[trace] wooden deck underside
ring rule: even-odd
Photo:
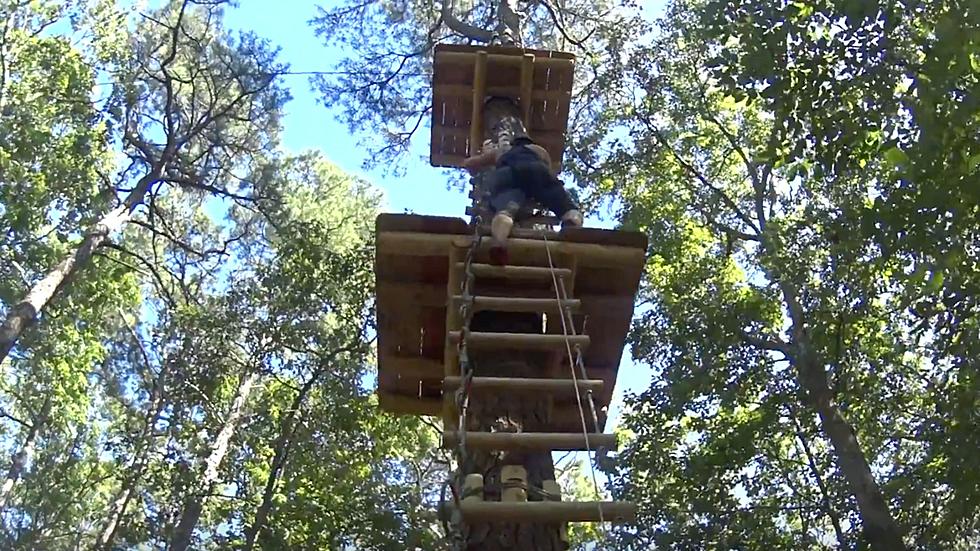
[[[521,102],[521,60],[526,53],[534,56],[530,116],[525,123],[532,138],[548,150],[555,167],[560,166],[563,153],[573,80],[574,56],[567,53],[497,46],[471,46],[440,44],[435,48],[433,66],[433,91],[430,162],[434,166],[459,167],[464,159],[471,154],[470,131],[472,125],[474,74],[477,52],[482,50],[489,54],[486,70],[485,96],[507,97]]]
[[[414,215],[384,214],[377,217],[377,257],[376,262],[378,329],[379,402],[383,409],[397,413],[438,416],[442,411],[444,367],[450,252],[454,246],[463,251],[473,236],[463,219]],[[589,379],[602,379],[605,384],[595,397],[598,409],[609,405],[632,315],[634,299],[645,258],[646,238],[640,233],[592,229],[570,229],[553,236],[550,246],[556,266],[573,269],[572,296],[581,301],[574,319],[579,331],[585,321],[585,332],[592,340],[584,355]],[[486,296],[556,298],[550,281],[480,278],[475,294]],[[513,239],[510,248],[512,265],[549,266],[541,239]],[[556,396],[552,432],[581,432],[581,423],[573,395]],[[546,332],[562,334],[560,322],[552,315]],[[564,354],[556,355],[564,361],[558,376],[571,377]],[[600,414],[600,427],[588,427],[592,430],[602,430],[605,416]],[[485,252],[480,252],[475,261],[486,262]]]

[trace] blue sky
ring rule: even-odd
[[[283,145],[290,153],[316,148],[346,171],[364,178],[382,190],[385,198],[384,209],[389,212],[412,211],[421,214],[456,216],[462,217],[469,200],[464,191],[447,189],[445,172],[419,160],[428,147],[428,130],[420,129],[411,158],[406,160],[404,177],[392,177],[379,170],[366,172],[362,167],[366,153],[356,146],[357,136],[351,136],[347,128],[336,120],[334,111],[318,103],[318,95],[311,90],[306,76],[286,76],[294,99],[288,104],[284,127]],[[282,0],[274,3],[256,0],[242,0],[239,6],[226,12],[226,23],[230,28],[253,31],[281,48],[281,60],[290,64],[292,71],[330,71],[341,55],[338,51],[325,48],[307,22],[317,14],[316,4],[308,1]],[[627,349],[623,355],[611,413],[616,416],[624,391],[643,391],[650,383],[650,368],[633,363]],[[587,225],[608,227],[612,221],[594,217],[587,219]],[[645,2],[644,9],[652,14],[661,10],[661,1]],[[330,6],[325,0],[321,5]]]

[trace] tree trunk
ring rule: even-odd
[[[227,416],[219,432],[211,446],[209,455],[205,460],[205,468],[200,484],[201,492],[197,495],[190,495],[185,503],[183,512],[174,533],[170,547],[170,551],[186,551],[190,546],[194,531],[202,513],[204,505],[218,480],[220,466],[227,452],[230,441],[238,424],[244,413],[246,403],[252,389],[259,376],[257,372],[247,375],[241,384],[231,406]]]
[[[256,511],[255,519],[246,531],[246,541],[242,551],[251,551],[263,529],[273,506],[273,500],[278,481],[284,470],[291,447],[295,418],[316,382],[326,369],[319,369],[312,374],[309,380],[305,382],[293,400],[287,414],[283,419],[280,431],[274,446],[274,455],[267,480],[263,492],[262,500]]]
[[[148,462],[148,454],[153,437],[153,428],[156,424],[165,405],[164,394],[165,377],[167,368],[165,364],[160,374],[153,383],[149,403],[149,407],[144,419],[144,426],[131,460],[127,469],[127,476],[123,481],[120,490],[110,506],[107,522],[93,547],[94,551],[110,551],[119,528],[123,520],[136,488],[144,473]]]
[[[498,431],[525,432],[546,432],[550,422],[551,398],[547,395],[513,392],[507,394],[497,393],[481,393],[471,397],[466,430],[483,432]],[[468,551],[560,551],[566,549],[558,524],[496,523],[472,524],[467,527],[466,541]],[[527,453],[479,452],[471,450],[461,462],[464,473],[481,473],[484,478],[484,500],[499,501],[501,492],[501,468],[506,465],[522,465],[527,470],[528,500],[539,500],[543,480],[556,480],[551,452]],[[549,353],[495,350],[470,353],[475,376],[516,377],[548,377]],[[519,314],[495,312],[478,312],[470,323],[473,331],[503,331],[519,333],[541,333],[541,317],[537,314]]]
[[[834,449],[837,462],[849,487],[857,502],[864,534],[872,549],[883,551],[901,551],[906,549],[899,527],[890,512],[880,487],[876,481],[853,428],[844,417],[835,403],[825,366],[812,351],[805,325],[806,316],[795,292],[788,284],[780,283],[792,323],[793,345],[796,349],[795,356],[791,358],[795,366],[808,403],[817,413],[821,421],[821,426]]]
[[[0,490],[0,512],[5,511],[12,489],[22,474],[25,467],[32,459],[36,446],[36,441],[42,427],[46,424],[51,408],[51,400],[49,396],[44,402],[41,413],[34,418],[24,442],[19,450],[13,455],[9,469]]]
[[[500,0],[497,5],[497,23],[495,27],[495,38],[505,45],[514,45],[523,47],[523,41],[520,26],[520,16],[518,13],[518,4],[517,0]]]
[[[94,252],[103,244],[110,234],[120,229],[143,199],[153,183],[158,180],[163,171],[164,163],[160,162],[147,174],[143,176],[121,205],[108,213],[92,228],[86,232],[83,240],[73,252],[63,259],[39,281],[35,283],[24,298],[10,308],[0,328],[0,363],[5,359],[23,333],[66,285],[72,276],[89,263]]]

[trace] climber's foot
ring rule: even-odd
[[[581,212],[576,209],[573,209],[566,212],[562,217],[561,225],[563,229],[567,227],[582,227],[584,220]]]

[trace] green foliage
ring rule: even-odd
[[[591,191],[621,200],[623,224],[647,232],[652,245],[643,293],[649,304],[633,332],[634,355],[656,368],[653,386],[630,399],[626,427],[635,435],[616,474],[619,496],[639,500],[645,513],[639,528],[619,534],[630,548],[812,548],[878,545],[860,530],[865,517],[854,502],[855,487],[823,422],[817,424],[814,389],[823,389],[851,427],[907,543],[924,548],[969,548],[978,538],[974,482],[946,469],[948,460],[965,469],[952,449],[974,440],[976,403],[975,362],[950,344],[966,345],[975,303],[964,295],[975,272],[976,202],[967,197],[976,179],[970,164],[977,141],[956,137],[974,133],[976,73],[965,69],[977,47],[975,9],[956,9],[956,24],[944,3],[772,2],[678,2],[671,8],[658,36],[634,56],[626,87],[642,91],[642,101],[607,112],[608,125],[629,133],[630,141],[608,151]]]
[[[160,170],[128,225],[96,250],[91,262],[73,276],[4,363],[0,387],[5,483],[1,498],[0,547],[7,549],[101,549],[169,547],[186,527],[194,550],[240,545],[263,497],[277,449],[288,458],[276,471],[271,509],[257,543],[267,549],[356,546],[360,549],[438,548],[436,522],[429,512],[442,468],[429,453],[436,446],[432,431],[418,421],[381,415],[364,383],[370,377],[373,282],[372,231],[379,197],[371,187],[346,175],[315,152],[289,158],[276,148],[278,126],[287,92],[274,81],[280,70],[273,48],[251,35],[232,36],[221,26],[220,5],[176,2],[133,18],[113,2],[99,0],[80,4],[62,2],[0,3],[4,21],[0,99],[0,228],[6,236],[0,266],[0,299],[6,309],[57,262],[76,249],[94,223],[115,207],[147,172]],[[245,380],[257,381],[247,397],[241,390]]]

